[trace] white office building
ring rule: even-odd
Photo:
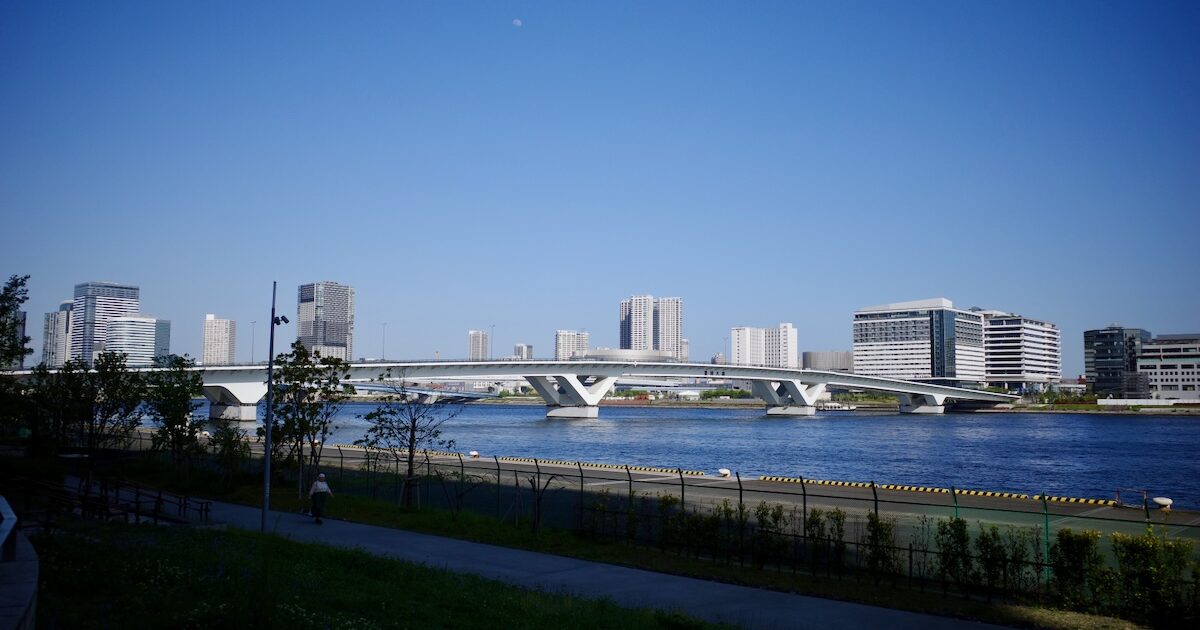
[[[742,365],[789,368],[799,368],[797,340],[797,331],[791,323],[782,323],[773,328],[737,327],[731,329],[731,364]]]
[[[520,344],[515,344],[513,356],[516,360],[533,360],[533,346],[530,344],[518,343]]]
[[[469,339],[468,360],[473,361],[480,361],[490,359],[490,341],[488,332],[480,330],[470,330],[468,335]]]
[[[853,316],[853,373],[865,375],[935,382],[953,385],[976,385],[984,382],[986,377],[983,332],[983,316],[979,313],[955,308],[949,299],[936,298],[876,306],[857,310]]]
[[[1061,352],[1060,333],[1056,324],[996,310],[978,310],[984,317],[984,333],[986,380],[991,385],[1019,391],[1042,391],[1061,381]]]
[[[63,366],[70,356],[70,324],[73,301],[65,301],[60,304],[59,310],[45,314],[43,332],[42,358],[41,362],[50,368],[59,368]]]
[[[109,318],[107,325],[106,351],[125,354],[127,366],[153,366],[158,358],[169,355],[170,321],[157,319],[153,317],[139,315]]]
[[[585,331],[567,330],[557,330],[555,334],[555,360],[560,361],[570,360],[577,354],[580,356],[586,355],[590,348],[589,333]]]
[[[1145,374],[1149,387],[1150,395],[1155,398],[1176,399],[1200,399],[1200,338],[1200,334],[1157,335],[1150,343],[1142,344],[1140,353],[1137,357],[1137,371],[1140,376]]]
[[[204,323],[202,365],[228,365],[235,362],[236,352],[236,322],[228,319],[219,319],[213,314],[206,314]]]
[[[329,281],[322,281],[298,286],[297,327],[298,341],[313,353],[318,353],[323,357],[339,358],[348,361],[353,359],[354,313],[355,292],[353,287]]]
[[[107,350],[108,321],[113,317],[134,316],[140,312],[140,289],[136,286],[104,282],[86,282],[75,286],[70,328],[70,357],[82,359],[90,366],[98,354]]]
[[[619,310],[620,318],[620,348],[631,350],[652,350],[664,353],[679,361],[686,361],[687,355],[683,333],[683,305],[682,298],[674,297],[658,298],[648,295],[630,297],[621,301]]]

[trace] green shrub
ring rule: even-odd
[[[892,518],[880,518],[876,512],[868,512],[866,531],[866,563],[868,570],[873,576],[876,582],[884,575],[893,575],[899,572],[899,561],[896,555],[895,546],[895,530],[896,520]]]
[[[838,508],[832,508],[827,513],[829,537],[832,541],[830,561],[835,570],[840,574],[845,565],[846,554],[845,529],[846,513]]]
[[[1123,616],[1151,621],[1158,625],[1182,618],[1194,604],[1187,580],[1193,541],[1159,537],[1151,530],[1140,536],[1131,536],[1119,533],[1112,534],[1112,548],[1116,563],[1116,575],[1119,588],[1112,603],[1117,613]]]
[[[940,578],[945,582],[952,582],[965,590],[969,589],[973,563],[970,551],[970,539],[967,522],[959,517],[948,520],[939,520],[934,538],[938,553],[938,569]]]
[[[988,589],[989,600],[997,588],[1002,585],[1007,559],[1006,547],[998,527],[994,525],[988,526],[978,523],[979,533],[975,540],[975,547],[979,565],[978,570],[978,581]]]
[[[1103,560],[1099,548],[1100,533],[1092,530],[1086,530],[1076,533],[1067,527],[1058,532],[1055,542],[1051,547],[1049,561],[1053,571],[1052,587],[1060,602],[1064,606],[1078,610],[1091,610],[1095,606],[1098,588],[1103,578]]]

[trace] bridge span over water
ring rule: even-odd
[[[871,390],[897,395],[900,413],[943,413],[948,401],[990,405],[1015,401],[1019,397],[978,390],[888,378],[812,370],[705,364],[603,361],[503,361],[378,362],[349,364],[350,381],[374,381],[386,372],[398,382],[426,382],[525,378],[547,403],[547,417],[597,418],[599,401],[623,378],[709,378],[749,380],[754,394],[765,402],[767,415],[814,415],[818,399],[830,388]],[[211,401],[211,417],[250,421],[256,419],[258,402],[266,396],[266,365],[202,367],[205,395]]]

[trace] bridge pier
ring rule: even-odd
[[[765,413],[769,416],[808,416],[815,415],[817,407],[804,405],[784,405],[782,406],[768,406]]]
[[[899,399],[899,412],[903,414],[943,414],[945,410],[945,401],[947,397],[943,395],[900,394]]]
[[[815,404],[824,393],[827,387],[823,384],[806,384],[797,380],[774,381],[752,380],[752,387],[754,394],[767,403],[766,412],[767,416],[807,416],[814,415],[816,411]]]
[[[209,413],[209,418],[213,420],[230,420],[240,422],[256,423],[258,419],[257,414],[259,401],[266,395],[267,388],[265,383],[235,383],[218,385],[204,385],[203,391],[210,404]]]
[[[570,374],[552,376],[527,376],[526,379],[545,401],[548,407],[547,418],[598,418],[598,404],[617,382],[617,377],[586,376]]]

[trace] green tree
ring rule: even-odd
[[[231,486],[236,480],[238,472],[243,462],[250,457],[250,447],[246,439],[248,433],[239,427],[235,422],[227,420],[218,420],[216,428],[209,439],[208,447],[220,465],[223,483]]]
[[[459,414],[462,406],[443,403],[433,398],[421,396],[409,391],[404,375],[394,379],[390,369],[376,380],[388,389],[374,410],[362,416],[370,425],[364,438],[355,442],[360,445],[389,451],[397,462],[403,456],[406,463],[406,472],[403,496],[404,505],[412,506],[416,464],[415,455],[417,450],[434,446],[453,446],[453,441],[441,441],[441,425]]]
[[[27,391],[28,411],[26,418],[30,432],[30,448],[39,453],[53,453],[70,444],[72,436],[82,436],[82,419],[91,414],[96,394],[86,365],[80,359],[67,360],[57,371],[51,372],[44,363],[35,368]]]
[[[291,352],[277,356],[273,389],[273,456],[277,456],[283,461],[294,461],[299,468],[298,495],[303,497],[307,480],[319,466],[326,437],[337,428],[332,422],[355,388],[348,383],[348,364],[343,360],[310,352],[304,345],[297,341],[292,344]]]
[[[85,372],[83,390],[79,394],[79,404],[88,407],[88,413],[82,416],[82,432],[87,450],[94,456],[101,449],[120,445],[142,421],[141,407],[146,391],[142,374],[128,369],[125,354],[105,352],[98,355],[91,371]]]
[[[177,468],[185,468],[190,456],[202,450],[199,439],[200,433],[205,423],[203,419],[197,419],[192,415],[200,405],[195,399],[203,394],[203,373],[194,369],[195,361],[186,356],[171,355],[157,360],[157,369],[146,374],[146,407],[158,430],[153,437],[153,447],[170,452]]]
[[[27,299],[26,283],[29,277],[12,275],[0,291],[0,370],[4,370],[19,363],[26,356],[33,351],[26,347],[30,337],[21,335],[20,318],[20,307]],[[6,433],[14,432],[28,414],[29,406],[22,384],[9,375],[0,374],[0,428]]]
[[[0,291],[0,369],[4,369],[19,362],[26,356],[33,352],[27,346],[31,338],[21,334],[20,317],[20,308],[28,298],[28,291],[26,286],[29,276],[12,275]]]

